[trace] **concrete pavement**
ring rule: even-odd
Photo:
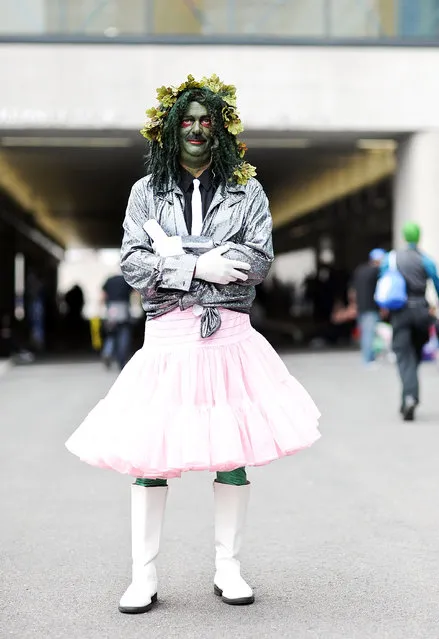
[[[322,412],[322,438],[312,449],[262,468],[248,470],[253,490],[242,564],[244,574],[255,590],[256,604],[248,607],[228,607],[212,594],[212,475],[195,472],[171,483],[160,565],[160,604],[150,613],[132,617],[117,612],[118,599],[130,580],[129,478],[83,465],[64,448],[64,441],[99,398],[104,395],[115,376],[94,363],[50,364],[16,367],[0,378],[0,543],[0,637],[51,639],[219,639],[223,638],[368,639],[439,639],[439,372],[432,363],[422,366],[423,402],[417,423],[401,423],[398,413],[398,383],[392,365],[374,372],[362,370],[357,353],[294,355],[285,357],[289,368],[312,393]]]

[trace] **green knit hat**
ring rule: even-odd
[[[403,236],[406,241],[411,244],[415,244],[419,243],[421,231],[419,225],[413,222],[407,222],[403,227]]]

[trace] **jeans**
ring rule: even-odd
[[[374,354],[373,345],[376,327],[379,319],[378,311],[368,311],[363,313],[359,314],[360,340],[361,350],[364,363],[369,363],[374,361]]]
[[[131,337],[131,326],[128,324],[121,324],[116,326],[115,326],[107,336],[104,343],[102,351],[102,357],[107,360],[115,359],[121,371],[130,357]]]

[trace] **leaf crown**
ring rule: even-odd
[[[182,93],[188,90],[204,88],[219,96],[223,102],[222,115],[224,127],[231,135],[238,136],[244,129],[236,107],[236,88],[232,85],[227,85],[222,82],[217,75],[213,74],[210,78],[204,77],[198,81],[191,75],[182,83],[178,86],[162,86],[157,89],[156,95],[159,106],[145,110],[148,119],[140,132],[149,142],[157,142],[161,148],[164,123],[170,111]],[[256,176],[256,169],[247,162],[241,162],[234,171],[233,176],[237,184],[245,185],[251,177]],[[239,158],[243,159],[248,147],[244,142],[236,140]]]

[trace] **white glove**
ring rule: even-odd
[[[162,257],[169,257],[184,254],[181,237],[177,236],[168,237],[156,220],[150,219],[142,226],[152,240],[152,245],[155,252]]]
[[[230,248],[226,245],[211,250],[205,253],[198,258],[195,271],[195,278],[218,284],[228,284],[237,280],[244,281],[248,280],[248,275],[240,271],[245,270],[250,270],[250,265],[245,262],[228,259],[222,256]]]

